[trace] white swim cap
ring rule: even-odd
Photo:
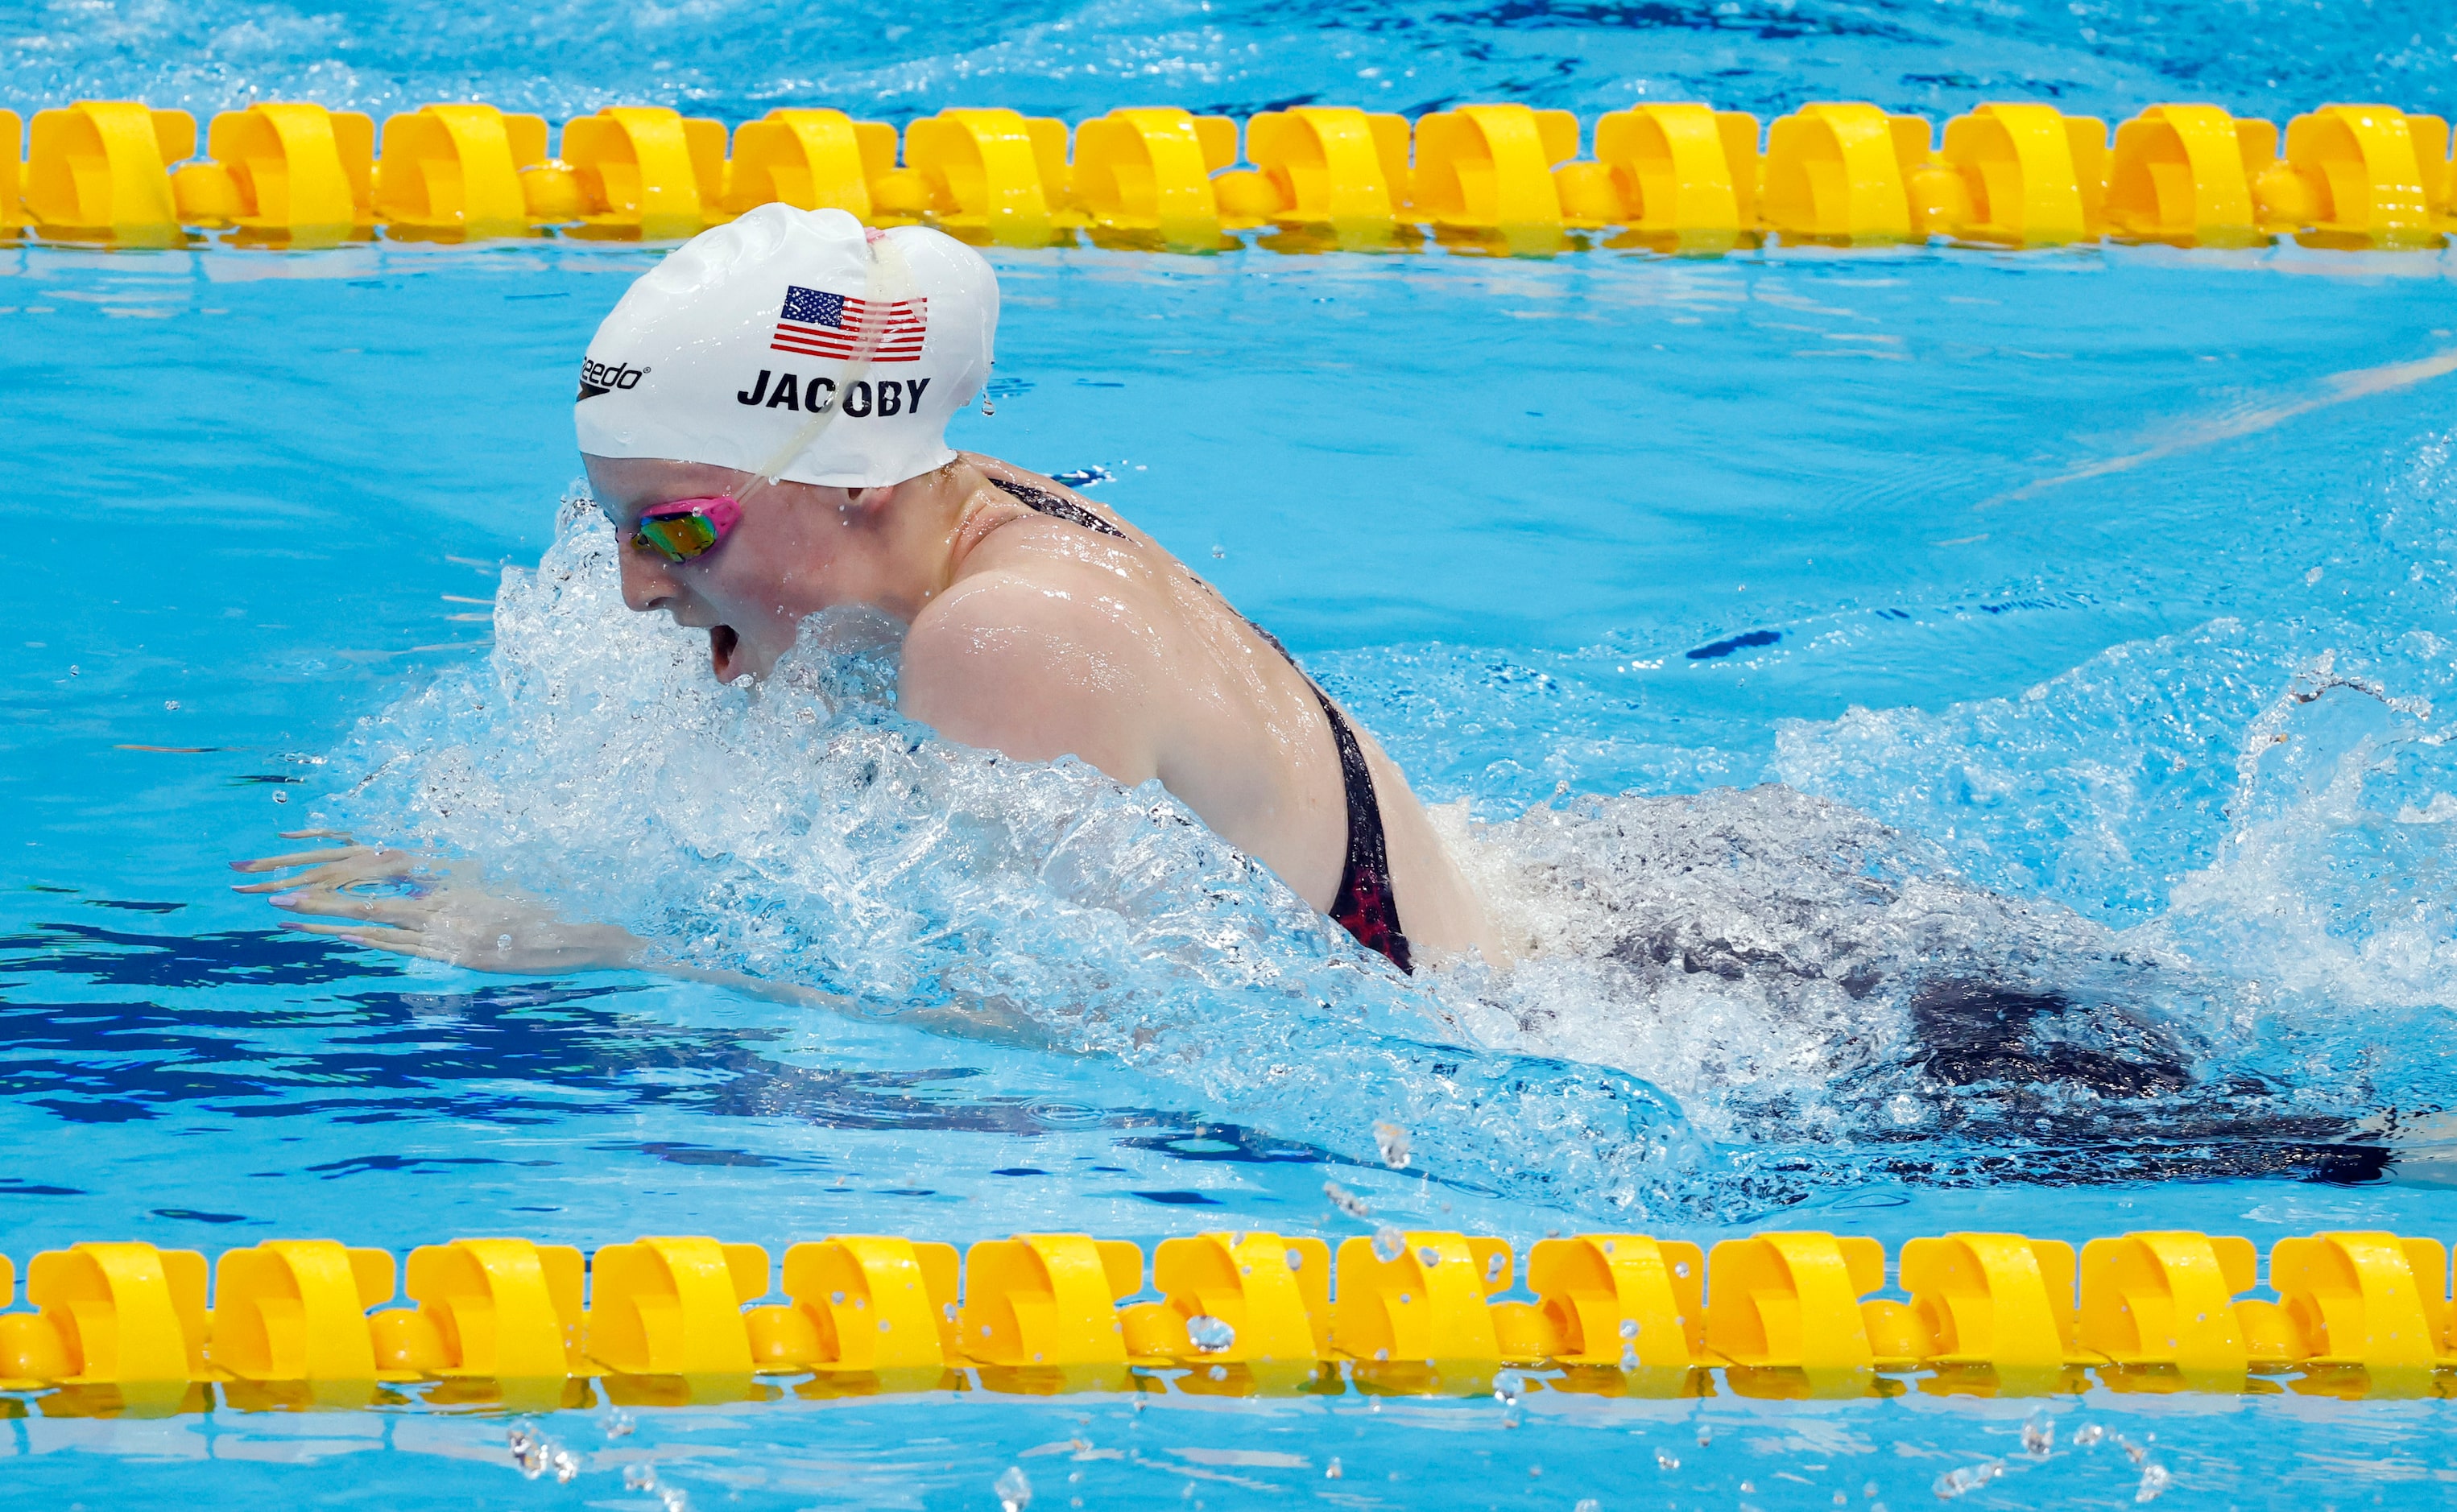
[[[633,283],[592,337],[583,365],[574,419],[581,451],[602,457],[702,462],[793,481],[851,487],[893,484],[935,469],[955,458],[942,434],[950,418],[978,394],[990,370],[998,312],[996,276],[980,254],[936,231],[916,227],[871,232],[842,210],[804,211],[773,202],[695,236]]]

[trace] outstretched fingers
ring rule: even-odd
[[[320,916],[363,920],[396,927],[412,928],[423,926],[435,915],[434,904],[423,898],[361,894],[336,889],[309,887],[272,897],[272,905],[293,912]]]
[[[283,929],[338,939],[349,943],[400,954],[456,964],[458,959],[455,953],[410,930],[375,926],[314,924],[285,920]]]
[[[230,862],[233,870],[252,873],[342,861],[362,855],[371,855],[377,853],[367,848],[352,846],[343,848],[296,852],[276,856]]]

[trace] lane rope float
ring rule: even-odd
[[[1647,1399],[1733,1395],[1778,1400],[1929,1394],[2048,1397],[2090,1390],[2413,1398],[2457,1394],[2448,1251],[2437,1240],[2340,1231],[2276,1241],[2262,1276],[2250,1239],[2164,1230],[2070,1243],[1972,1232],[1907,1240],[1892,1264],[1874,1237],[1783,1231],[1700,1246],[1628,1233],[1545,1238],[1518,1258],[1501,1237],[1388,1228],[1339,1242],[1246,1230],[1164,1239],[1153,1249],[1080,1234],[1025,1234],[956,1247],[889,1236],[839,1236],[790,1245],[778,1273],[761,1245],[660,1236],[582,1251],[521,1238],[464,1238],[394,1256],[328,1239],[270,1240],[217,1257],[138,1242],[82,1242],[31,1258],[23,1310],[0,1313],[0,1390],[36,1393],[45,1415],[80,1416],[234,1409],[356,1408],[408,1400],[400,1388],[423,1382],[425,1401],[534,1411],[592,1404],[657,1405],[944,1391],[1463,1396],[1488,1394],[1507,1372],[1516,1390]],[[14,1269],[0,1257],[0,1306],[14,1299]]]
[[[847,210],[873,226],[928,223],[972,242],[1027,246],[1093,243],[1185,253],[1225,250],[1250,234],[1274,251],[1461,248],[1533,256],[1596,245],[1705,256],[1768,243],[1859,247],[1936,241],[1992,248],[2041,248],[2108,241],[2244,249],[2287,238],[2321,249],[2414,251],[2445,247],[2457,184],[2447,120],[2379,104],[2329,104],[2278,126],[2202,104],[2155,104],[2116,128],[2039,103],[1986,103],[1943,124],[1861,103],[1814,102],[1771,122],[1701,104],[1648,103],[1595,120],[1518,104],[1465,105],[1411,120],[1343,106],[1306,106],[1238,120],[1167,107],[1122,107],[1074,126],[1001,108],[950,108],[898,130],[830,109],[781,108],[733,130],[660,106],[611,106],[567,122],[551,145],[547,119],[481,103],[435,103],[384,120],[307,102],[261,102],[211,118],[200,156],[195,117],[134,101],[84,101],[31,115],[0,110],[0,235],[135,249],[201,245],[325,248],[366,239],[479,241],[554,235],[585,239],[675,241],[767,202]]]

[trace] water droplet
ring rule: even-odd
[[[181,707],[177,700],[165,701],[164,705],[165,711],[176,711]]]
[[[1343,1475],[1342,1464],[1340,1459],[1334,1456],[1330,1459],[1325,1471],[1325,1478],[1329,1480],[1336,1480],[1341,1479]]]
[[[76,664],[72,664],[69,669],[69,676],[75,677],[81,675],[80,667]]]
[[[627,1437],[636,1430],[636,1419],[628,1410],[616,1409],[607,1418],[604,1431],[609,1439]]]
[[[1489,1257],[1485,1272],[1485,1279],[1488,1285],[1497,1284],[1508,1270],[1510,1257],[1506,1251],[1496,1251]]]
[[[551,1462],[557,1483],[568,1484],[575,1479],[581,1467],[579,1459],[568,1450],[558,1450],[552,1458]]]
[[[1956,1468],[1939,1476],[1933,1485],[1934,1494],[1941,1500],[1952,1500],[1987,1484],[2000,1474],[2002,1467],[2000,1461],[1989,1461],[1975,1465]]]
[[[1580,1499],[1575,1505],[1572,1512],[1601,1512],[1601,1503],[1598,1499],[1590,1498]]]
[[[2100,1441],[2104,1436],[2104,1427],[2095,1423],[2082,1425],[2073,1433],[2072,1441],[2075,1447],[2089,1447]]]
[[[993,416],[996,412],[994,402],[985,392],[981,404],[981,413],[985,417]]]
[[[1225,559],[1225,550],[1222,546],[1215,544],[1210,549],[1210,556],[1216,560]]]
[[[2137,1466],[2142,1464],[2146,1461],[2148,1455],[2146,1448],[2132,1442],[2120,1434],[2116,1440],[2132,1463]]]
[[[272,794],[272,801],[278,804],[285,804],[290,800],[287,792],[278,788]]]
[[[657,1483],[652,1467],[644,1463],[634,1463],[624,1466],[623,1481],[626,1489],[635,1491],[651,1491]]]
[[[1634,1339],[1640,1334],[1640,1328],[1636,1319],[1623,1318],[1619,1324],[1619,1336],[1624,1339]]]
[[[1338,1211],[1352,1218],[1362,1219],[1371,1216],[1371,1207],[1364,1199],[1331,1181],[1325,1181],[1323,1188],[1325,1195]]]
[[[1232,1324],[1219,1318],[1204,1315],[1195,1315],[1187,1319],[1188,1338],[1196,1351],[1207,1354],[1216,1354],[1231,1348],[1235,1342],[1235,1332]]]
[[[1677,1457],[1659,1447],[1655,1451],[1655,1457],[1659,1469],[1666,1472],[1678,1470],[1682,1463]]]
[[[1621,1368],[1627,1373],[1638,1370],[1641,1365],[1641,1359],[1634,1344],[1624,1344],[1621,1360]]]
[[[1418,1257],[1422,1265],[1429,1269],[1438,1265],[1441,1258],[1438,1250],[1431,1246],[1421,1246],[1418,1251]]]
[[[843,1290],[839,1289],[832,1292],[831,1297],[832,1303],[840,1306],[844,1304],[847,1298],[847,1294]]]
[[[689,1503],[688,1494],[683,1488],[665,1484],[659,1488],[657,1493],[660,1503],[666,1512],[684,1512]]]
[[[1505,1371],[1497,1374],[1495,1379],[1494,1399],[1506,1408],[1517,1406],[1524,1390],[1524,1379],[1515,1372]]]
[[[2054,1439],[2054,1426],[2053,1420],[2043,1410],[2033,1414],[2022,1425],[2021,1440],[2025,1452],[2034,1457],[2045,1457],[2052,1451]]]
[[[1690,1274],[1690,1268],[1686,1260],[1675,1262],[1673,1269],[1675,1276],[1686,1279]]]
[[[1711,1443],[1713,1435],[1710,1427],[1702,1425],[1698,1430],[1696,1437],[1696,1441],[1699,1447],[1703,1448],[1708,1447]]]
[[[1407,1167],[1411,1157],[1409,1136],[1404,1129],[1393,1123],[1378,1121],[1373,1125],[1373,1131],[1382,1160],[1387,1167],[1395,1170]]]
[[[2172,1475],[2162,1464],[2151,1463],[2144,1467],[2135,1499],[2137,1503],[2145,1503],[2154,1500],[2172,1483]]]
[[[1372,1240],[1373,1254],[1385,1264],[1394,1261],[1406,1251],[1405,1236],[1394,1227],[1387,1224],[1378,1227]]]
[[[1006,1512],[1021,1512],[1031,1503],[1033,1493],[1029,1480],[1020,1467],[1011,1465],[995,1481],[993,1489]]]
[[[508,951],[512,943],[512,936],[506,932],[498,936],[496,947],[499,951]]]
[[[1232,1248],[1241,1248],[1245,1243],[1248,1236],[1245,1231],[1231,1231],[1229,1237]]]
[[[1302,1270],[1305,1257],[1299,1249],[1292,1247],[1286,1251],[1285,1259],[1288,1269],[1293,1272]]]

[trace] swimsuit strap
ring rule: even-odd
[[[1388,863],[1385,830],[1371,770],[1352,725],[1327,695],[1303,671],[1282,642],[1249,619],[1245,622],[1304,678],[1326,716],[1339,759],[1347,813],[1347,849],[1342,877],[1329,915],[1363,945],[1385,955],[1404,972],[1413,972],[1411,946],[1400,923]],[[1125,533],[1081,505],[1034,485],[985,474],[988,481],[1039,513],[1124,540]]]
[[[1330,914],[1363,945],[1385,955],[1404,972],[1413,972],[1410,944],[1401,926],[1388,865],[1384,827],[1371,771],[1353,729],[1333,703],[1307,679],[1328,721],[1338,752],[1348,814],[1348,847],[1342,879]]]
[[[1033,485],[994,476],[984,475],[991,483],[1037,512],[1110,536],[1125,539],[1125,533],[1083,506]]]

